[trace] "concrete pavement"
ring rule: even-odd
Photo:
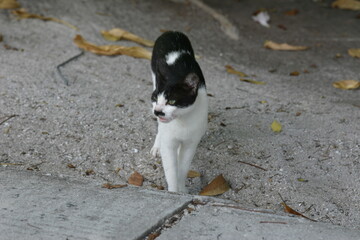
[[[57,178],[37,173],[0,169],[0,230],[1,234],[0,239],[7,240],[17,239],[36,240],[42,239],[95,240],[119,239],[123,240],[144,239],[152,234],[160,239],[244,239],[248,240],[267,239],[271,240],[286,239],[297,239],[358,240],[360,236],[359,231],[322,223],[316,223],[300,217],[284,215],[276,215],[269,210],[253,209],[247,209],[228,201],[211,198],[188,195],[182,195],[150,190],[129,186],[122,188],[109,190],[91,182],[71,181],[65,178]]]

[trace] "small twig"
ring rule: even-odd
[[[279,224],[288,224],[286,222],[272,221],[261,221],[258,223],[266,223]]]
[[[238,162],[249,165],[255,167],[264,171],[266,171],[268,170],[264,168],[254,164],[246,162],[239,160],[238,161]]]
[[[68,63],[76,59],[84,54],[84,51],[81,51],[80,53],[74,56],[62,63],[56,66],[56,70],[59,75],[67,86],[69,86],[69,80],[65,77],[63,75],[60,70],[60,68],[67,64]]]
[[[263,210],[259,210],[249,209],[237,206],[230,205],[218,204],[211,204],[211,206],[218,207],[223,207],[237,209],[245,211],[260,213],[270,214],[271,212]]]
[[[12,118],[17,117],[15,116],[19,116],[15,114],[12,115],[11,115],[7,117],[2,121],[0,122],[0,126],[1,125]]]

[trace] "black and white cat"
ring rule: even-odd
[[[152,95],[153,111],[158,120],[158,132],[151,153],[154,157],[161,155],[162,162],[169,191],[176,192],[187,192],[185,183],[190,166],[198,145],[207,128],[208,112],[208,104],[206,87],[204,78],[200,67],[196,61],[191,44],[187,36],[180,32],[169,31],[164,33],[156,40],[152,55],[151,65],[154,90]]]

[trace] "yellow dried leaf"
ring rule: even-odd
[[[192,170],[190,170],[187,175],[187,178],[194,178],[199,177],[202,175],[200,173]]]
[[[213,179],[207,186],[206,185],[203,189],[199,194],[199,195],[208,196],[212,196],[219,195],[229,190],[230,188],[229,184],[227,182],[224,178],[222,174]]]
[[[338,81],[333,83],[333,87],[346,90],[356,89],[360,87],[360,82],[356,80],[341,80],[343,81]]]
[[[235,70],[232,66],[228,65],[225,66],[227,72],[233,74],[235,74],[241,77],[247,77],[247,75],[245,73]]]
[[[276,132],[280,132],[282,131],[282,127],[280,123],[276,120],[275,119],[271,125],[271,127],[272,131]]]
[[[0,0],[0,9],[12,9],[19,8],[20,6],[20,4],[15,0]]]
[[[136,35],[122,29],[118,28],[115,28],[108,31],[101,31],[102,36],[107,40],[112,41],[118,41],[122,39],[123,39],[135,42],[148,47],[152,47],[154,46],[154,42],[144,39]]]
[[[136,186],[142,186],[143,182],[144,179],[142,175],[136,171],[129,177],[128,182],[128,183]]]
[[[240,80],[246,82],[259,85],[262,85],[267,84],[265,82],[257,81],[249,79],[246,79],[240,78]]]
[[[266,40],[264,44],[264,47],[267,48],[274,50],[292,51],[297,51],[306,50],[310,47],[304,46],[298,46],[290,45],[286,43],[283,43],[281,44]]]
[[[136,58],[140,58],[151,59],[151,52],[141,47],[136,46],[132,47],[127,47],[119,45],[106,45],[98,46],[90,43],[84,40],[84,38],[80,35],[76,35],[76,36],[73,41],[78,47],[96,54],[103,55],[111,56],[112,55],[126,55],[131,56]]]
[[[334,8],[338,8],[348,10],[360,10],[360,1],[354,0],[337,0],[333,2],[331,6]]]
[[[348,49],[348,54],[353,57],[356,58],[360,58],[360,48],[351,48],[353,49]]]
[[[78,30],[78,28],[65,21],[56,18],[50,17],[45,17],[40,15],[28,13],[26,10],[26,9],[23,8],[18,10],[13,10],[12,13],[20,19],[32,18],[39,19],[40,19],[44,21],[52,21],[63,24],[73,29]]]

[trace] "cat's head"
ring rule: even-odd
[[[159,120],[160,122],[167,123],[190,112],[196,99],[199,85],[200,81],[198,75],[194,73],[189,73],[183,81],[179,81],[174,84],[170,84],[167,82],[159,80],[157,86],[152,95],[153,113]]]

